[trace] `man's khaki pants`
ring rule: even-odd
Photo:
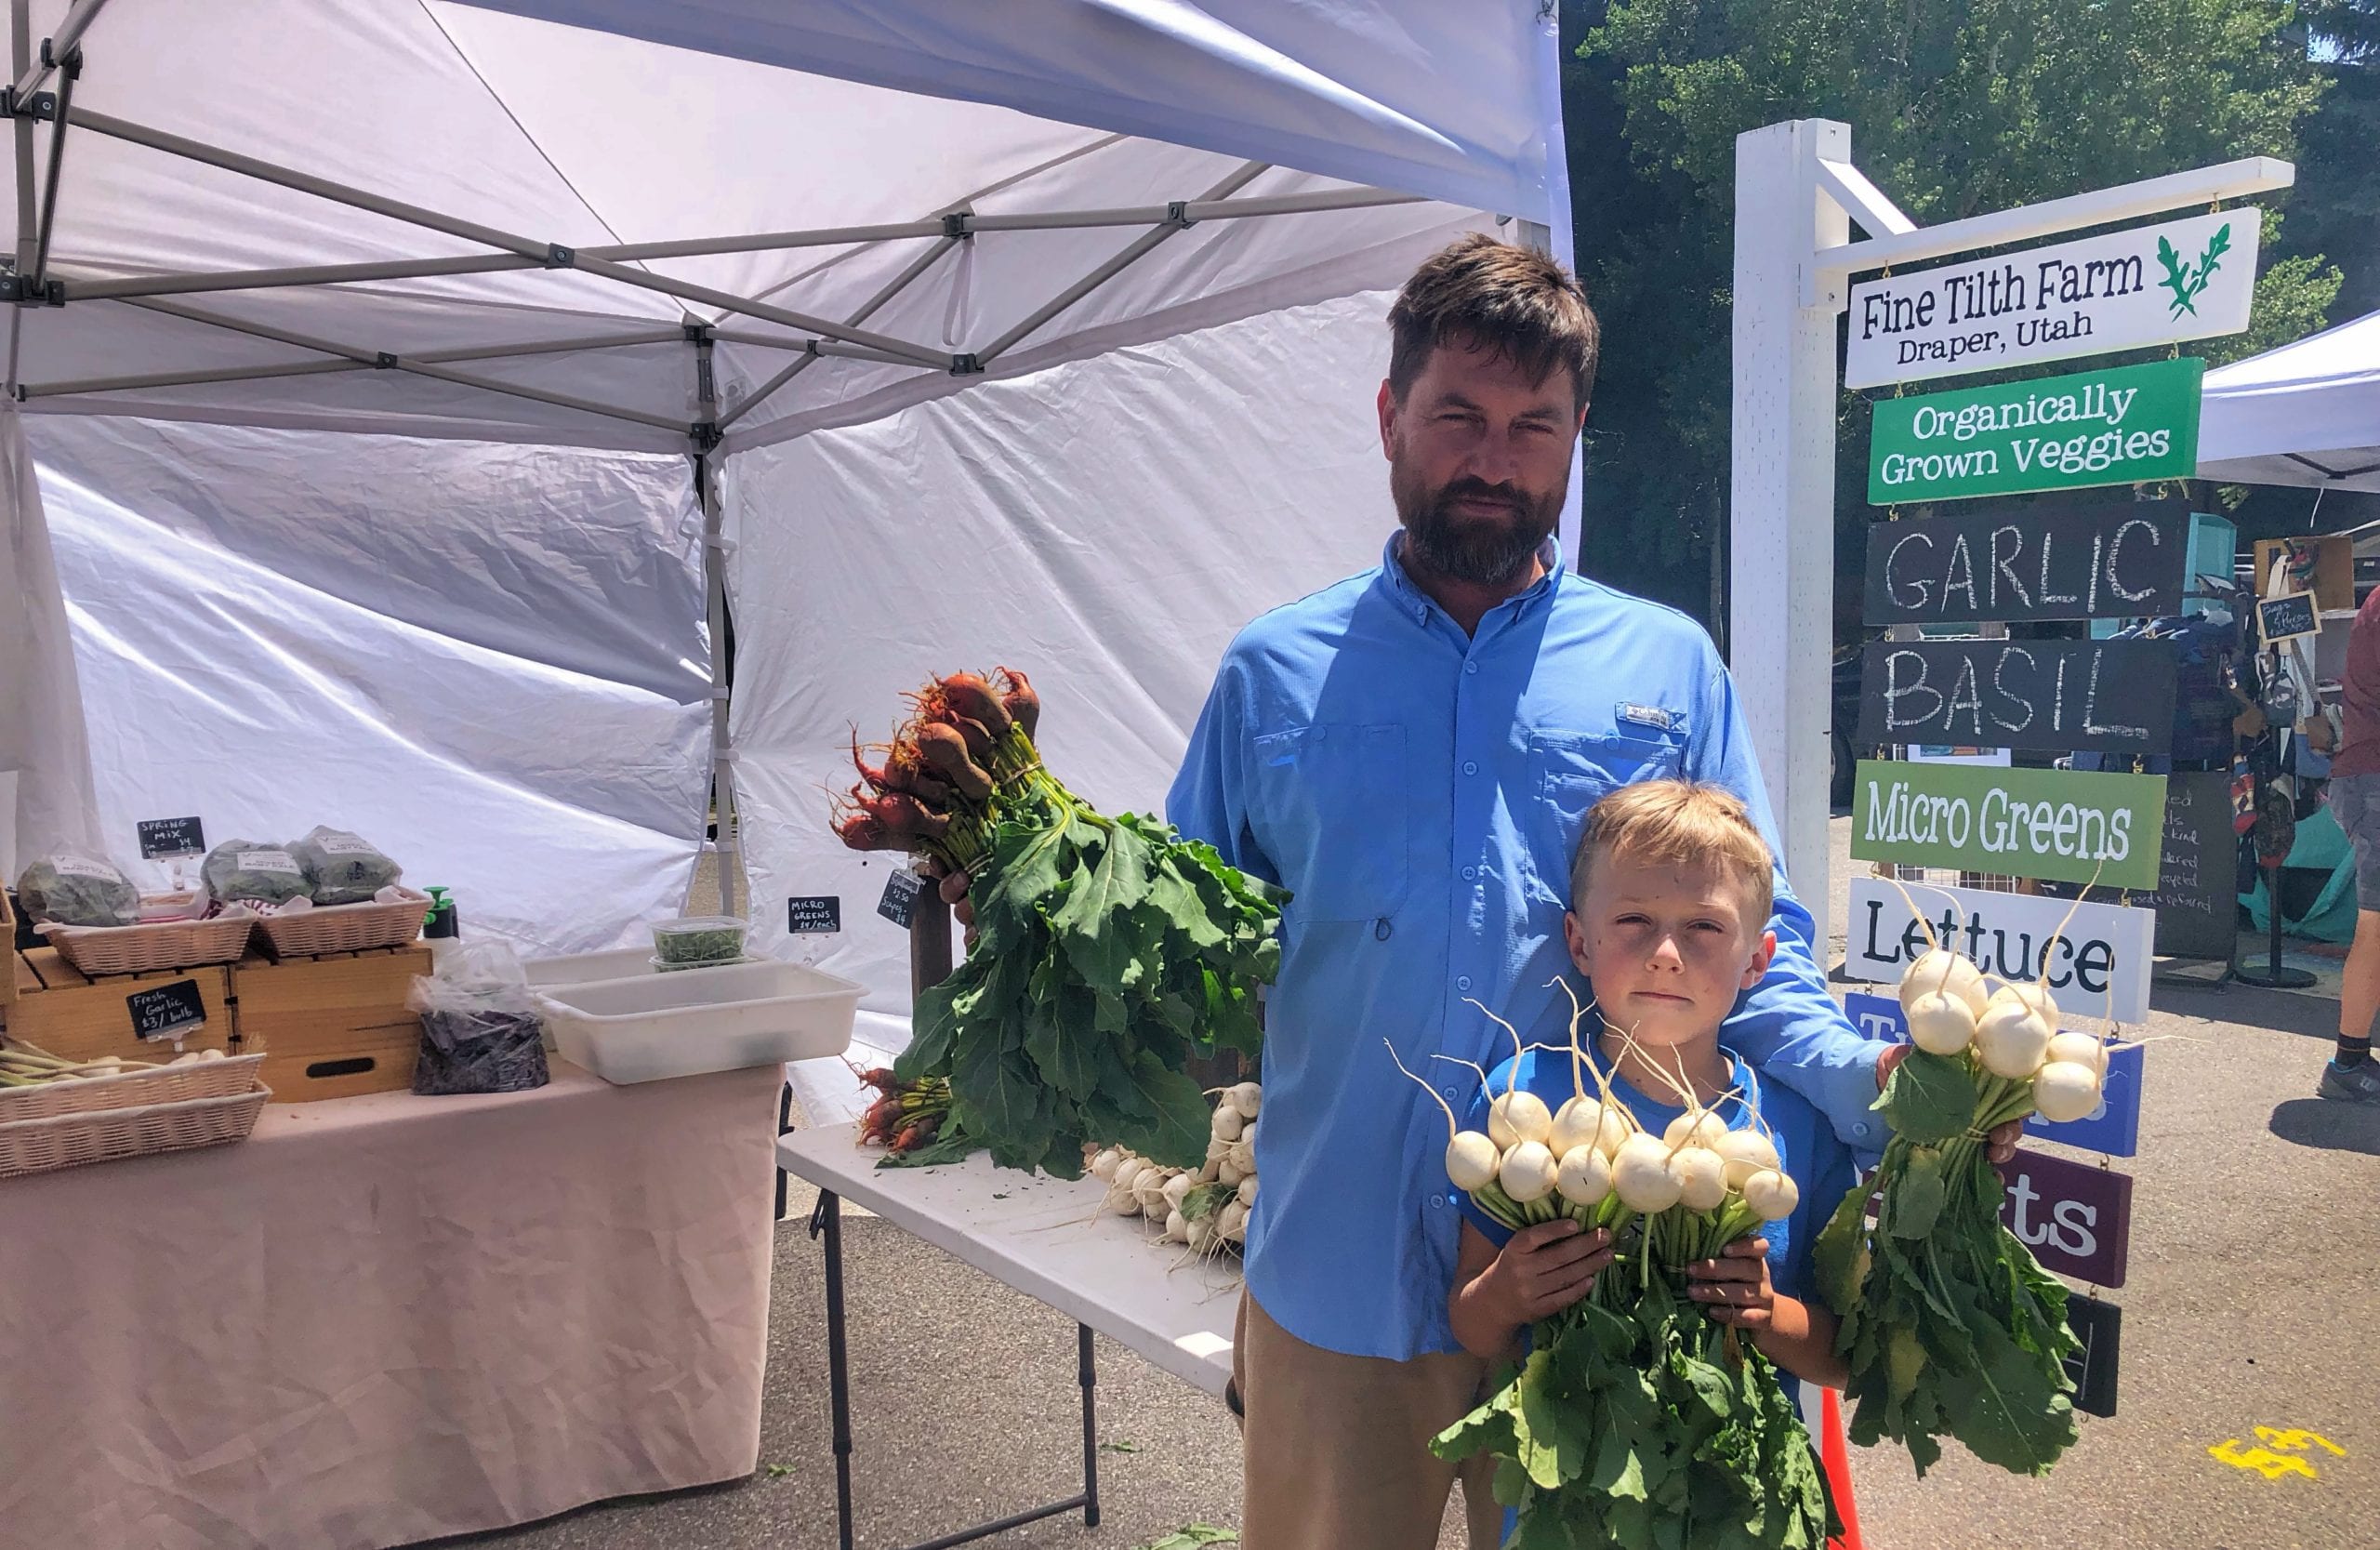
[[[1448,1493],[1459,1476],[1463,1480],[1471,1550],[1494,1550],[1501,1543],[1503,1512],[1491,1496],[1492,1464],[1483,1457],[1458,1466],[1435,1457],[1430,1438],[1469,1412],[1482,1393],[1487,1364],[1464,1354],[1437,1354],[1405,1361],[1342,1355],[1308,1345],[1285,1331],[1243,1292],[1234,1358],[1236,1384],[1242,1404],[1245,1497],[1240,1550],[1435,1550]]]

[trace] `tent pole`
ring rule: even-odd
[[[31,273],[35,226],[33,125],[28,115],[13,116],[17,218],[13,272],[20,278]],[[32,58],[29,0],[10,0],[12,62],[16,78],[21,79],[29,73]],[[12,397],[17,390],[23,308],[10,307],[7,387]]]
[[[13,79],[16,99],[20,101],[40,88],[58,61],[64,60],[105,5],[107,0],[76,0],[54,34],[47,40],[49,46],[44,58],[37,60],[31,57],[29,32],[27,48],[18,56]]]
[[[99,299],[524,271],[546,267],[544,260],[514,253],[236,271],[175,273],[70,282],[68,299]],[[867,244],[945,234],[950,223],[939,219],[907,223],[578,248],[580,258],[619,261]],[[1422,202],[1420,196],[1360,188],[1246,199],[1186,201],[1180,211],[1194,221],[1345,210]],[[1021,232],[1168,224],[1175,219],[1174,205],[964,217],[964,232]]]
[[[1188,211],[1192,202],[1185,202],[1167,223],[1148,232],[996,339],[990,346],[976,354],[977,365],[988,364],[1081,298],[1192,223]],[[1268,169],[1270,164],[1251,161],[1244,164],[1202,196],[1198,203],[1222,200]]]
[[[717,862],[721,915],[734,915],[734,881],[740,863],[733,774],[734,752],[730,739],[730,672],[722,502],[719,478],[723,460],[719,457],[718,405],[713,343],[708,327],[695,324],[686,330],[694,344],[697,396],[701,419],[691,437],[694,487],[704,516],[704,561],[707,617],[712,661],[711,722],[712,775],[711,805],[718,833],[713,848]]]
[[[153,149],[534,259],[539,267],[572,269],[630,285],[754,316],[787,326],[881,350],[928,368],[948,369],[950,355],[869,332],[845,328],[801,313],[595,258],[562,245],[549,244],[454,217],[101,113],[76,109],[70,121],[77,126]]]
[[[357,362],[369,366],[403,371],[501,394],[549,404],[580,412],[684,433],[687,422],[460,372],[416,357],[409,358],[318,338],[246,321],[228,319],[181,304],[157,299],[140,299],[127,303],[197,323]]]
[[[372,369],[378,362],[350,357],[337,360],[27,384],[20,396],[25,399],[216,383]],[[401,357],[401,361],[433,364],[547,354],[682,341],[682,328],[612,336],[540,341],[422,351]]]
[[[962,238],[946,236],[917,258],[848,317],[848,323],[860,324],[921,276],[945,254],[958,245]],[[787,365],[718,420],[718,429],[722,432],[820,358],[818,353],[809,353]]]
[[[60,191],[63,150],[67,139],[67,125],[75,86],[82,69],[82,56],[78,50],[65,54],[60,67],[62,77],[57,99],[57,111],[49,143],[46,182],[41,206],[32,270],[28,272],[31,283],[37,285],[46,277],[46,269]]]

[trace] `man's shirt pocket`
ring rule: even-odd
[[[1292,920],[1316,922],[1374,920],[1392,916],[1408,894],[1409,830],[1405,728],[1401,724],[1327,722],[1305,725],[1260,735],[1255,740],[1250,826],[1261,848],[1279,865],[1282,883],[1294,894],[1286,913]]]

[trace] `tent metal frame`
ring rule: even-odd
[[[29,0],[10,0],[11,78],[0,90],[0,116],[11,121],[18,192],[14,258],[0,280],[0,301],[13,302],[5,386],[15,402],[387,369],[687,437],[694,496],[703,512],[706,607],[712,649],[711,758],[721,908],[731,913],[738,842],[734,814],[727,653],[726,557],[721,484],[728,430],[823,358],[840,358],[973,377],[1182,231],[1198,223],[1425,203],[1421,196],[1361,186],[1292,194],[1237,197],[1271,164],[1246,161],[1195,198],[1148,205],[984,215],[961,205],[906,222],[573,247],[455,216],[73,104],[83,36],[108,0],[74,0],[56,32],[33,49]],[[486,253],[250,270],[115,276],[52,274],[48,260],[68,129],[112,138],[492,249]],[[715,319],[688,313],[679,326],[408,352],[382,351],[205,310],[170,298],[205,293],[343,285],[535,270],[569,271],[715,310]],[[866,321],[959,246],[990,233],[1144,227],[1145,231],[975,351],[938,350],[868,328]],[[113,301],[308,352],[316,359],[33,383],[19,379],[23,308]],[[931,244],[865,303],[839,321],[635,267],[654,259],[921,241]],[[676,343],[690,347],[699,417],[691,421],[457,369],[455,363]],[[796,352],[795,359],[723,413],[717,391],[715,350],[721,342]],[[36,188],[35,125],[51,125],[45,180]],[[786,337],[719,325],[730,314],[789,330]]]

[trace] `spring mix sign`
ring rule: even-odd
[[[2032,250],[1871,280],[1853,287],[1844,384],[1857,388],[2000,369],[2241,332],[2248,325],[2262,218],[2251,207],[2184,219]]]
[[[2180,359],[1943,393],[1878,400],[1874,411],[1869,496],[1873,504],[1943,500],[2189,477],[2195,474],[2203,361]]]

